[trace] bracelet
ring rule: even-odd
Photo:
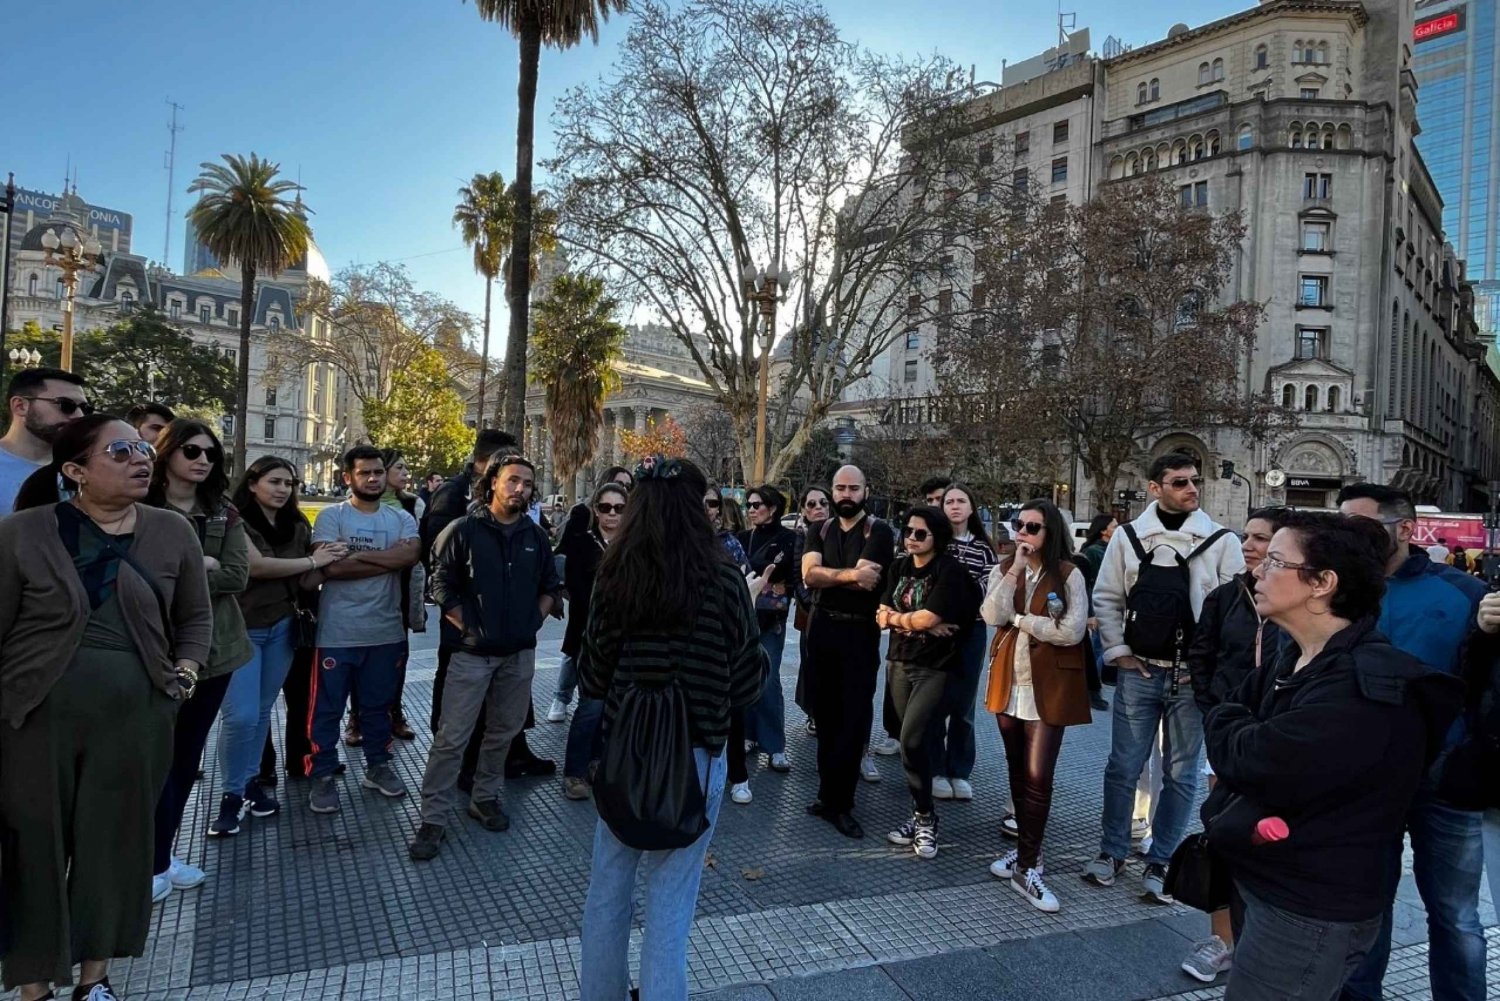
[[[315,560],[310,554],[307,558],[309,561],[309,570],[317,570],[317,565]]]

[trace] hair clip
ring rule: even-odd
[[[675,459],[668,459],[658,454],[643,457],[636,467],[634,473],[635,481],[646,479],[669,479],[676,478],[682,471],[681,463]]]

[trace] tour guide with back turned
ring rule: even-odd
[[[1197,790],[1198,762],[1203,742],[1202,714],[1196,704],[1186,664],[1186,653],[1206,595],[1245,569],[1238,539],[1199,511],[1201,480],[1194,457],[1174,452],[1154,460],[1147,479],[1153,501],[1140,516],[1112,536],[1092,594],[1106,662],[1118,668],[1110,754],[1105,772],[1100,855],[1085,868],[1084,880],[1100,886],[1111,886],[1124,867],[1130,848],[1130,823],[1135,787],[1159,730],[1163,730],[1163,787],[1141,889],[1148,899],[1166,903],[1164,885],[1167,864],[1183,836]]]

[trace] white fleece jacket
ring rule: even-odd
[[[1093,595],[1095,615],[1098,620],[1104,663],[1112,663],[1133,653],[1124,641],[1126,597],[1138,577],[1139,560],[1122,528],[1115,531],[1109,543],[1097,578]],[[1151,553],[1156,546],[1168,547],[1185,557],[1221,527],[1200,510],[1190,514],[1180,530],[1168,531],[1159,519],[1157,502],[1153,502],[1131,523],[1145,551]],[[1189,593],[1195,621],[1201,613],[1202,603],[1208,593],[1245,569],[1239,537],[1230,532],[1189,565],[1190,578]],[[1170,553],[1158,551],[1152,561],[1161,565],[1172,565]]]

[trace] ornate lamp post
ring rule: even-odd
[[[785,301],[793,276],[783,261],[777,264],[774,272],[769,273],[764,269],[757,269],[753,263],[747,263],[741,275],[746,299],[757,306],[764,330],[764,337],[759,366],[754,484],[763,483],[766,475],[767,451],[767,405],[769,389],[769,366],[774,330],[775,311],[778,303]]]
[[[42,354],[35,349],[19,348],[11,348],[7,353],[11,365],[17,369],[39,366],[42,360]]]
[[[81,235],[72,225],[63,225],[61,234],[50,228],[43,234],[41,241],[45,254],[45,265],[58,268],[63,272],[65,291],[63,306],[64,319],[60,366],[64,370],[72,372],[74,335],[74,308],[78,272],[93,269],[103,248],[91,234]]]

